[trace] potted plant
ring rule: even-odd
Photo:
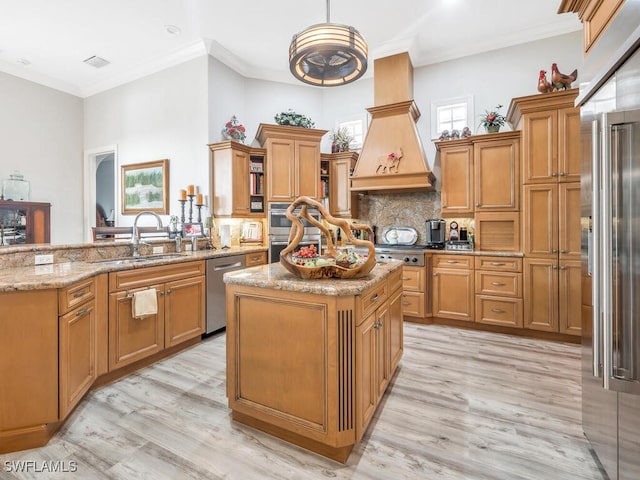
[[[277,113],[274,118],[277,124],[280,125],[296,126],[306,128],[313,128],[315,125],[313,121],[309,118],[303,115],[296,113],[290,109],[286,112]]]
[[[354,136],[348,131],[350,130],[345,127],[340,127],[336,130],[332,129],[329,135],[329,137],[332,143],[332,153],[341,152],[349,152],[351,142],[354,140]]]
[[[481,121],[481,125],[485,127],[487,133],[494,133],[499,132],[501,126],[505,125],[506,119],[500,112],[502,105],[498,105],[492,110],[485,110],[484,114],[480,116]]]
[[[246,130],[244,126],[240,124],[235,114],[225,125],[221,133],[222,133],[223,139],[230,140],[234,140],[243,143],[246,137]]]

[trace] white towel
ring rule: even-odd
[[[157,297],[157,291],[154,287],[150,289],[144,290],[133,293],[132,308],[132,314],[135,318],[157,314],[158,310]]]

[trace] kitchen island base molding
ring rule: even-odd
[[[317,441],[312,440],[302,435],[296,434],[288,430],[276,426],[270,423],[259,420],[249,415],[246,415],[233,410],[232,415],[233,420],[266,433],[303,448],[323,456],[344,464],[347,460],[353,448],[353,444],[343,447],[333,447]]]

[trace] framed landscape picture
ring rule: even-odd
[[[136,214],[146,210],[159,214],[169,214],[169,178],[168,159],[121,166],[121,202],[122,214]]]

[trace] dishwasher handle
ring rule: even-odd
[[[214,271],[220,271],[227,270],[235,268],[240,268],[245,266],[243,262],[241,261],[236,261],[236,262],[217,265],[214,265],[213,268]]]

